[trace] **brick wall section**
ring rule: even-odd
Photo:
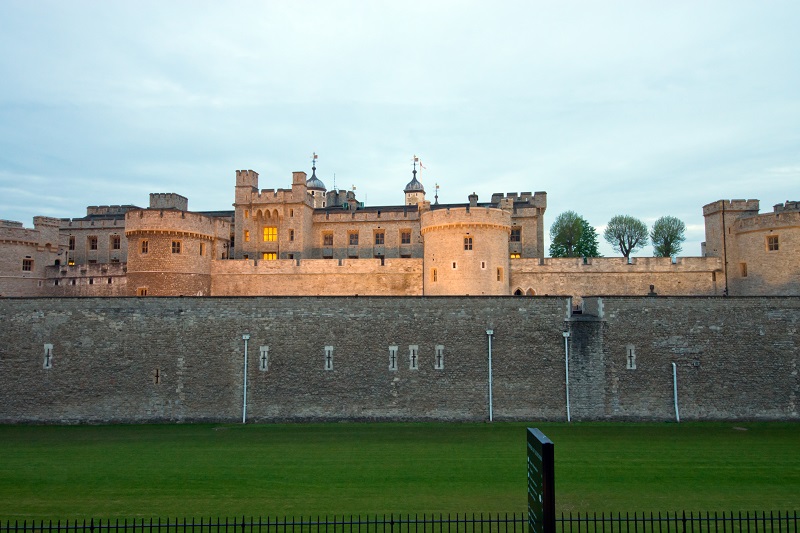
[[[569,315],[570,301],[565,298],[461,297],[277,297],[231,298],[70,298],[0,299],[0,422],[75,423],[91,422],[236,421],[241,420],[244,334],[249,332],[248,420],[262,422],[284,420],[485,420],[488,415],[487,327],[493,330],[494,417],[498,420],[565,420],[564,347],[563,330],[570,330],[570,393],[573,419],[673,420],[671,362],[677,362],[681,419],[766,419],[799,420],[798,336],[800,297],[734,298],[623,297],[587,299],[581,317]],[[259,348],[269,345],[269,371],[259,371]],[[409,369],[409,344],[419,346],[419,369]],[[434,369],[435,345],[444,345],[444,370]],[[626,370],[626,348],[635,346],[637,370]],[[389,370],[389,348],[398,345],[397,371]],[[45,369],[44,345],[53,344],[52,368]],[[333,370],[325,370],[325,346],[333,346]]]

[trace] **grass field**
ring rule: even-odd
[[[519,512],[526,508],[526,425],[539,427],[555,443],[557,511],[800,510],[800,424],[780,423],[725,424],[494,424],[168,425],[136,426],[0,426],[0,519],[30,519],[180,517],[412,513]]]

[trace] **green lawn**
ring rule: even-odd
[[[348,424],[274,425],[0,426],[0,519],[43,519],[308,515],[408,513],[521,512],[526,508],[526,425],[540,427],[555,444],[556,511],[800,510],[800,424],[781,423],[637,424]]]

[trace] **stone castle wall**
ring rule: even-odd
[[[211,294],[215,296],[241,295],[262,296],[293,296],[299,294],[315,296],[389,295],[400,296],[421,296],[423,292],[422,283],[422,259],[319,259],[304,259],[300,260],[242,260],[216,261],[212,263],[212,281]]]
[[[724,286],[722,282],[722,259],[715,257],[679,257],[673,262],[671,258],[633,257],[629,260],[621,258],[567,258],[515,259],[510,262],[511,272],[510,290],[512,294],[519,290],[521,294],[544,295],[566,295],[577,297],[593,294],[618,295],[647,295],[652,284],[657,294],[675,296],[702,295],[720,295]]]
[[[799,420],[798,331],[800,324],[800,297],[615,297],[586,299],[584,315],[571,315],[569,298],[456,297],[334,298],[297,297],[285,298],[68,298],[0,299],[0,423],[74,423],[196,421],[241,421],[243,396],[244,334],[248,334],[248,422],[319,420],[428,420],[481,421],[488,418],[488,329],[492,329],[493,411],[496,420],[566,420],[563,331],[569,332],[571,414],[574,420],[674,420],[672,363],[676,363],[680,420],[755,419]]]
[[[125,263],[105,263],[105,264],[71,265],[48,266],[45,270],[45,295],[53,297],[112,297],[127,296],[127,269]]]

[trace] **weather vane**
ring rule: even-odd
[[[315,168],[317,159],[318,159],[318,156],[315,151],[312,154],[312,168]]]

